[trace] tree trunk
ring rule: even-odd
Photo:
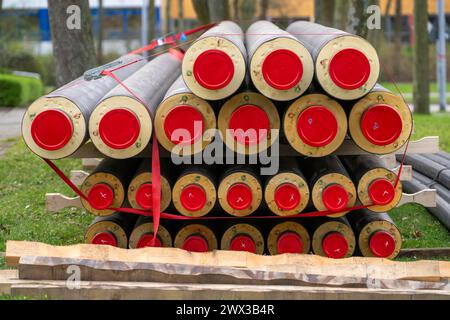
[[[232,0],[233,16],[234,21],[238,23],[240,23],[240,13],[239,4],[240,0]]]
[[[428,0],[414,0],[414,77],[414,109],[416,113],[428,114],[430,113],[429,102],[429,52],[428,29]]]
[[[261,0],[261,9],[260,18],[261,20],[265,20],[267,19],[267,15],[269,4],[269,0]]]
[[[228,1],[226,0],[209,0],[208,3],[208,10],[211,23],[212,22],[219,22],[225,20],[229,20],[229,8]],[[249,0],[247,0],[243,2],[247,2]]]
[[[202,25],[210,23],[211,20],[210,20],[208,8],[207,0],[192,0],[192,3],[198,19]]]
[[[164,16],[165,14],[164,29],[164,33],[167,34],[171,32],[171,0],[165,0],[165,7],[164,9],[165,11]]]
[[[332,27],[334,24],[334,16],[335,0],[315,0],[315,22],[320,23],[320,24]]]
[[[362,37],[367,38],[368,32],[367,23],[367,19],[368,15],[366,10],[369,4],[369,0],[351,0],[351,4],[349,12],[350,18],[347,31],[358,35]]]
[[[246,0],[240,2],[240,10],[241,22],[240,24],[242,29],[245,30],[251,25],[255,18],[256,5],[256,0]]]
[[[96,65],[96,60],[95,49],[92,31],[91,18],[88,0],[48,0],[48,6],[52,39],[53,51],[53,55],[55,59],[56,75],[56,80],[58,87],[82,75],[84,71],[93,67]]]
[[[183,4],[184,0],[178,0],[178,31],[180,32],[184,30],[185,29],[184,24],[184,11]]]
[[[392,4],[392,0],[387,0],[386,4],[385,13],[385,22],[386,34],[386,38],[390,43],[391,39],[392,29],[392,24],[390,16],[390,12]]]
[[[350,5],[349,0],[336,0],[335,6],[334,23],[334,27],[335,27],[341,30],[346,30],[348,22],[348,13]]]
[[[155,0],[149,0],[148,13],[148,32],[149,42],[156,38],[155,23]]]
[[[103,56],[103,19],[104,13],[103,4],[103,0],[99,0],[98,3],[98,22],[97,49],[97,60],[98,64],[102,64]]]
[[[402,42],[402,0],[396,0],[395,16],[394,25],[394,51],[395,53],[394,58],[394,62],[393,71],[395,75],[398,75],[400,70]]]

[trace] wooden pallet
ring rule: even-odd
[[[0,293],[64,299],[285,299],[450,299],[450,262],[435,261],[395,262],[389,260],[357,257],[341,260],[334,260],[311,255],[299,255],[261,256],[244,252],[216,251],[208,253],[190,253],[183,250],[171,248],[149,248],[134,250],[126,250],[107,246],[79,245],[61,247],[32,242],[7,241],[6,265],[18,267],[16,271],[0,271]],[[75,283],[66,281],[74,268],[78,268],[80,282]]]

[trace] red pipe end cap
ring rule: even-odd
[[[46,110],[37,115],[32,122],[31,127],[31,134],[34,141],[40,148],[50,151],[61,149],[68,143],[72,136],[73,132],[73,126],[69,117],[63,112],[59,110]]]
[[[99,126],[99,133],[102,140],[106,145],[114,149],[126,149],[135,143],[140,133],[140,122],[134,113],[126,109],[114,109],[105,114],[100,121]]]
[[[243,210],[247,209],[251,206],[253,199],[253,194],[251,188],[247,185],[242,183],[238,183],[230,187],[227,192],[227,202],[233,209],[238,210]]]
[[[374,256],[384,258],[389,257],[395,251],[395,247],[396,243],[394,237],[390,234],[384,231],[378,231],[370,238],[369,245],[370,249]]]
[[[271,87],[280,90],[289,90],[299,83],[303,75],[303,65],[300,59],[292,50],[280,49],[272,52],[265,58],[262,67],[262,73],[265,80]]]
[[[101,233],[97,233],[93,238],[91,243],[97,245],[108,245],[112,246],[117,247],[117,242],[116,238],[112,233],[108,232],[99,232]]]
[[[201,236],[193,235],[194,236],[190,236],[184,241],[182,249],[192,252],[208,252],[209,250],[208,244],[206,240]]]
[[[243,105],[235,110],[231,115],[229,122],[228,128],[234,131],[234,139],[238,142],[245,145],[254,145],[266,138],[270,129],[270,121],[268,115],[260,107],[253,105]]]
[[[196,211],[201,209],[206,205],[207,197],[205,191],[202,187],[195,185],[189,185],[184,188],[181,192],[180,199],[181,205],[187,210],[192,211]]]
[[[287,183],[279,186],[275,191],[274,196],[275,202],[280,209],[284,210],[291,210],[297,207],[301,200],[301,195],[297,187],[292,184]]]
[[[302,253],[303,249],[303,245],[302,238],[297,234],[292,232],[288,232],[283,234],[279,237],[277,244],[277,249],[279,254],[290,253],[294,253],[298,254]]]
[[[204,129],[204,119],[202,113],[190,106],[177,106],[168,113],[164,121],[164,129],[166,136],[172,143],[177,144],[183,143],[187,145],[192,144],[202,137]]]
[[[334,114],[328,109],[322,106],[311,106],[303,111],[300,115],[297,122],[297,132],[302,141],[306,144],[313,147],[322,147],[327,145],[335,139],[338,131],[338,123]]]
[[[347,253],[349,248],[348,243],[346,239],[342,234],[337,232],[333,232],[325,237],[322,243],[322,247],[323,251],[327,257],[335,259],[339,259],[344,257]]]
[[[112,205],[114,198],[114,193],[113,189],[109,186],[105,184],[96,184],[89,190],[88,195],[89,204],[93,207],[98,210],[102,210],[106,209]]]
[[[142,184],[138,189],[136,193],[136,201],[139,206],[144,209],[148,210],[152,209],[153,202],[152,201],[152,184]]]
[[[342,210],[347,207],[348,203],[348,194],[345,188],[337,184],[335,184],[325,188],[322,193],[322,199],[323,203],[328,210],[334,212],[338,212]]]
[[[390,203],[394,199],[395,195],[395,191],[394,187],[391,182],[385,179],[378,179],[371,183],[368,189],[369,196],[372,201],[375,205],[386,205]]]
[[[148,234],[144,234],[139,240],[137,244],[137,247],[138,249],[147,247],[162,247],[162,245],[160,239],[157,237],[156,236],[155,243],[153,246],[151,244],[152,238],[153,240],[153,235]]]
[[[194,62],[193,71],[194,77],[199,84],[205,88],[211,90],[217,90],[226,87],[231,81],[234,75],[234,65],[232,60],[225,51],[214,49],[203,51]]]
[[[252,253],[256,253],[256,245],[252,238],[248,236],[244,235],[239,235],[235,237],[231,240],[230,246],[230,250],[235,251],[244,251]]]
[[[366,111],[364,113],[361,119],[361,130],[366,139],[373,144],[380,146],[387,145],[396,141],[402,132],[403,126],[403,122],[399,113],[392,107],[388,105],[376,105],[371,107]]]
[[[357,89],[365,84],[370,76],[371,70],[370,62],[369,61],[365,54],[358,50],[354,49],[345,49],[336,53],[331,60],[329,67],[329,73],[332,80],[336,85],[344,89],[349,90]]]

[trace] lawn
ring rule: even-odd
[[[413,103],[413,87],[412,83],[395,83],[385,82],[380,84],[394,93],[401,92],[408,103]],[[439,97],[438,93],[439,91],[437,83],[430,83],[430,104],[439,104]],[[448,81],[447,86],[447,103],[450,104],[450,84]]]
[[[0,251],[5,251],[6,240],[18,240],[39,241],[55,245],[82,243],[85,230],[94,217],[82,210],[68,209],[58,213],[47,213],[44,208],[44,194],[48,192],[60,192],[67,195],[73,195],[72,191],[67,187],[60,180],[43,161],[28,150],[21,140],[8,150],[0,164]],[[410,204],[391,211],[391,216],[398,225],[404,238],[404,248],[450,247],[450,233],[425,209],[418,205]],[[418,139],[424,136],[439,135],[441,139],[441,148],[450,152],[450,114],[437,114],[430,116],[415,116],[415,131],[413,139]],[[65,159],[55,162],[66,174],[72,169],[81,169],[81,160]],[[0,268],[3,263],[0,257]]]

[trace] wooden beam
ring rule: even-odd
[[[18,266],[20,258],[24,256],[34,256],[68,258],[140,263],[159,263],[204,266],[244,268],[252,270],[267,270],[281,272],[290,272],[341,277],[370,277],[376,279],[411,280],[424,281],[438,281],[450,279],[450,262],[433,261],[397,262],[384,259],[356,257],[339,260],[335,260],[312,255],[303,255],[287,254],[275,256],[265,256],[257,255],[246,252],[222,251],[216,251],[208,253],[191,253],[177,248],[149,248],[134,250],[121,249],[109,246],[99,246],[83,244],[68,246],[54,246],[36,242],[7,241],[6,260],[7,266]]]
[[[442,290],[450,290],[449,281],[435,282],[400,280],[371,278],[371,274],[363,277],[308,274],[297,272],[295,267],[289,266],[286,271],[280,271],[278,266],[273,267],[269,266],[254,269],[178,264],[156,263],[137,263],[67,258],[24,256],[20,258],[19,269],[19,280],[67,280],[69,276],[68,271],[70,267],[77,266],[79,270],[80,279],[84,281],[151,282],[190,283],[220,284],[263,285],[329,286],[336,287],[353,287],[379,289],[412,289],[421,290],[425,289]]]

